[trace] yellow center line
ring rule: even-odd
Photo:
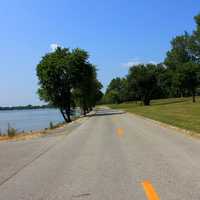
[[[148,200],[160,200],[160,199],[157,194],[152,185],[150,182],[151,181],[147,181],[147,180],[143,182],[142,181],[142,185],[146,194]]]
[[[122,128],[117,128],[116,131],[117,136],[122,137],[124,134],[124,129]]]

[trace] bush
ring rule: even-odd
[[[49,124],[49,128],[52,129],[54,128],[53,122],[50,122]]]
[[[9,137],[14,137],[16,135],[17,131],[15,128],[11,127],[9,123],[8,122],[8,126],[7,133]]]

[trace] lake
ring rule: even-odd
[[[63,122],[63,120],[62,115],[61,115],[59,110],[55,109],[36,109],[34,110],[16,110],[4,111],[0,111],[0,129],[1,133],[6,133],[8,128],[8,122],[12,128],[18,129],[17,130],[17,132],[24,131],[32,131],[44,129],[49,127],[49,123],[51,122],[54,124],[58,123]]]

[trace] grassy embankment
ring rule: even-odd
[[[120,109],[143,116],[149,118],[175,126],[195,132],[199,133],[200,135],[200,97],[198,97],[196,103],[192,103],[192,99],[190,98],[176,98],[168,99],[154,100],[151,102],[151,106],[143,106],[139,103],[136,104],[135,102],[130,103],[114,104],[108,105],[110,108],[115,109]]]

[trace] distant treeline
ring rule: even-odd
[[[53,108],[53,106],[49,105],[40,105],[42,106],[36,105],[28,105],[24,106],[19,106],[5,107],[0,107],[0,110],[23,110],[36,109],[40,109]]]

